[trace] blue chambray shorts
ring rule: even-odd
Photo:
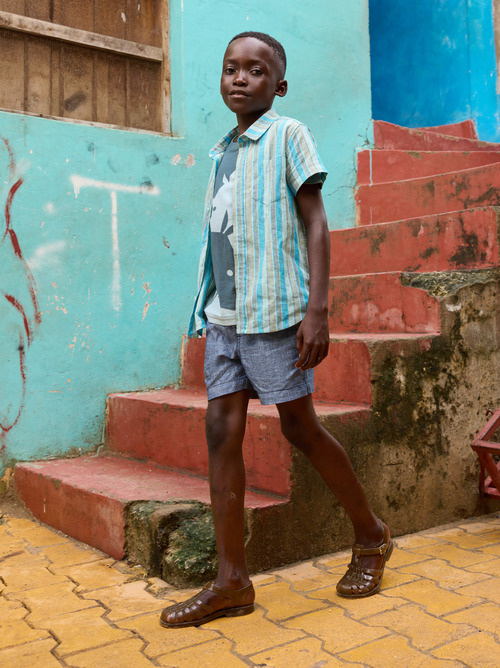
[[[252,396],[259,398],[262,404],[276,404],[294,400],[312,393],[314,389],[314,369],[302,371],[294,366],[298,358],[296,341],[297,325],[281,331],[262,334],[236,334],[236,326],[223,326],[207,322],[207,334],[204,369],[208,400],[246,389],[252,391]]]

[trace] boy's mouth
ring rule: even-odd
[[[237,91],[231,91],[229,94],[229,96],[243,96],[247,97],[249,95],[243,91],[239,90],[235,90]]]

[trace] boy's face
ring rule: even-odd
[[[230,110],[236,113],[241,132],[245,130],[263,114],[271,108],[276,95],[283,97],[287,91],[287,82],[281,78],[281,69],[271,46],[253,37],[244,37],[230,43],[224,56],[220,90],[224,101]]]

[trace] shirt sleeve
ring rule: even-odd
[[[317,150],[316,144],[312,135],[308,128],[304,125],[300,124],[292,132],[287,145],[287,181],[295,196],[300,187],[312,177],[317,177],[316,183],[323,183],[326,178],[327,172]]]

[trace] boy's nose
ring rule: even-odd
[[[238,72],[235,76],[233,80],[233,85],[237,85],[239,86],[246,85],[246,79],[243,74],[244,73]]]

